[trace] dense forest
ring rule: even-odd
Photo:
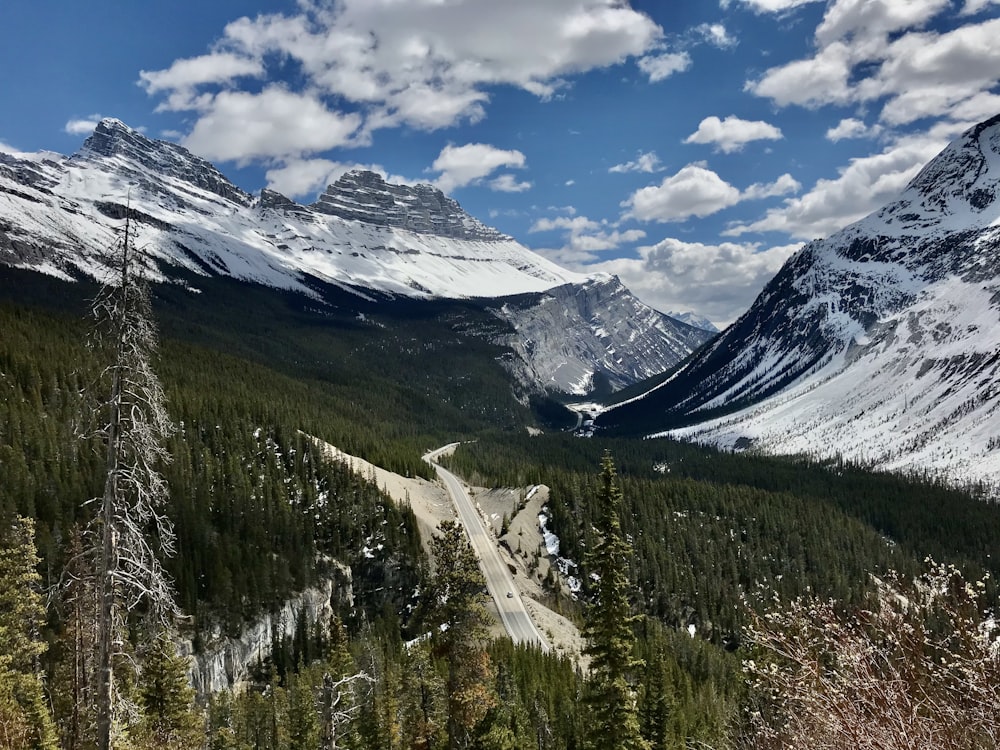
[[[316,311],[306,299],[218,279],[209,294],[193,295],[180,285],[156,289],[152,301],[161,336],[153,363],[173,428],[163,440],[167,515],[175,535],[174,554],[162,558],[179,612],[164,628],[141,603],[129,610],[122,643],[118,700],[130,710],[113,746],[189,748],[632,748],[733,747],[750,741],[761,692],[744,662],[767,642],[760,618],[778,601],[807,597],[837,602],[829,617],[864,609],[881,595],[880,580],[908,581],[926,573],[925,557],[957,565],[972,580],[986,576],[978,607],[996,600],[998,506],[926,478],[873,474],[845,463],[730,454],[670,441],[585,440],[561,433],[529,437],[523,427],[559,410],[538,399],[534,415],[502,366],[505,350],[490,342],[492,322],[473,304],[344,301]],[[91,637],[85,549],[108,472],[106,439],[95,426],[107,362],[91,346],[87,301],[97,290],[5,269],[0,304],[0,729],[0,748],[96,748],[95,720],[87,711],[93,666],[79,655]],[[402,474],[430,476],[421,453],[451,440],[467,439],[448,464],[473,484],[490,487],[550,486],[547,520],[583,588],[571,597],[553,580],[550,595],[587,635],[588,663],[485,637],[483,584],[470,549],[452,527],[442,526],[432,562],[426,561],[412,511],[389,500],[371,480],[325,458],[313,436]],[[295,593],[337,573],[349,567],[354,605],[336,601],[330,621],[297,623],[290,636],[276,637],[246,690],[194,696],[178,643],[202,650],[209,633],[239,636],[248,622],[274,612]]]

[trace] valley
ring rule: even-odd
[[[137,719],[115,718],[136,748],[202,746],[223,750],[327,747],[578,749],[593,745],[595,703],[627,711],[644,748],[737,747],[758,736],[753,711],[778,711],[759,682],[795,666],[768,649],[766,622],[854,613],[866,638],[883,637],[881,614],[948,578],[947,598],[898,615],[944,640],[917,652],[931,661],[964,633],[976,676],[992,674],[1000,539],[998,402],[997,200],[1000,119],[967,130],[886,208],[795,253],[743,315],[721,334],[657,311],[637,299],[617,277],[569,272],[474,218],[435,187],[392,184],[373,172],[349,171],[307,206],[266,190],[252,197],[184,148],[104,119],[76,155],[0,158],[0,539],[0,600],[25,617],[1,614],[0,657],[0,718],[31,718],[39,747],[93,747],[94,653],[100,556],[92,542],[108,521],[92,513],[106,487],[110,438],[103,375],[116,370],[94,338],[91,301],[148,283],[149,308],[132,323],[159,343],[138,373],[162,392],[169,421],[155,469],[175,541],[160,557],[177,611],[158,620],[143,594],[127,601],[121,589],[114,668]],[[109,285],[126,227],[137,247],[136,280]],[[2,692],[17,679],[45,700],[28,714],[27,699]]]

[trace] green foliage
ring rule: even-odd
[[[448,663],[448,719],[449,747],[454,748],[466,746],[465,737],[484,717],[496,700],[489,684],[492,666],[484,644],[489,619],[485,606],[486,597],[484,593],[486,582],[463,528],[458,522],[442,521],[438,528],[439,533],[431,541],[431,549],[436,565],[430,588],[430,608],[428,620],[434,628],[432,641],[438,656]]]
[[[152,642],[142,662],[142,668],[138,683],[139,704],[142,710],[142,718],[132,737],[138,747],[153,750],[186,750],[199,745],[204,737],[203,721],[194,707],[195,691],[188,685],[187,670],[187,660],[177,655],[173,644],[166,633],[161,633]]]
[[[592,709],[590,743],[593,748],[612,750],[644,750],[650,746],[641,737],[633,680],[636,669],[644,665],[635,655],[636,639],[632,628],[637,618],[631,613],[629,571],[633,551],[623,536],[620,518],[622,507],[622,495],[612,457],[606,453],[602,459],[598,493],[595,502],[599,516],[599,524],[595,530],[595,541],[587,560],[588,569],[597,580],[593,603],[587,608],[583,633],[588,642],[585,653],[591,657],[588,699]]]
[[[46,648],[39,631],[45,613],[39,589],[38,561],[34,540],[34,525],[31,519],[19,518],[0,528],[0,748],[46,750],[57,747],[55,727],[45,702],[39,660]]]

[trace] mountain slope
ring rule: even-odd
[[[104,276],[107,271],[106,249],[112,247],[127,210],[133,215],[136,240],[147,256],[148,276],[157,281],[179,283],[196,292],[206,286],[199,279],[227,277],[306,295],[321,303],[332,286],[369,301],[391,299],[484,299],[540,294],[557,287],[574,288],[592,299],[605,282],[563,269],[465,213],[457,203],[430,185],[393,186],[372,172],[349,172],[328,188],[313,205],[303,206],[267,189],[255,198],[231,183],[214,166],[175,144],[152,140],[116,120],[105,119],[74,156],[0,154],[0,262],[69,279]],[[562,387],[572,390],[598,372],[608,370],[616,384],[627,384],[680,360],[692,350],[683,341],[703,342],[711,334],[691,335],[688,327],[643,305],[619,285],[613,296],[629,299],[621,313],[634,319],[627,325],[581,317],[572,303],[560,332],[585,359],[573,363],[573,378],[539,379],[531,358],[512,368],[531,388]],[[609,366],[601,354],[608,345],[636,364]],[[516,307],[525,312],[527,328],[539,317],[527,300]],[[523,353],[529,349],[516,336],[507,343]],[[538,354],[547,361],[562,356],[559,351]],[[633,346],[639,320],[641,345]],[[537,306],[552,298],[547,295],[534,299]],[[573,292],[555,298],[571,303]],[[621,337],[607,332],[621,328]]]
[[[956,480],[989,480],[1000,467],[1000,131],[999,116],[968,130],[920,172],[897,200],[829,238],[809,243],[790,259],[743,316],[691,362],[642,397],[621,404],[600,416],[599,424],[614,432],[645,434],[663,432],[729,447],[752,447],[771,452],[843,456],[884,468],[937,470]]]

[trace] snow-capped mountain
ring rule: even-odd
[[[311,205],[301,205],[271,190],[253,197],[229,181],[217,168],[176,144],[152,139],[114,119],[103,120],[76,154],[0,154],[0,262],[72,280],[82,276],[101,278],[107,271],[107,252],[114,244],[127,209],[131,212],[137,245],[145,252],[150,279],[163,282],[179,281],[197,290],[199,277],[224,276],[322,298],[322,283],[344,288],[362,296],[424,298],[494,298],[541,293],[556,287],[587,289],[604,288],[589,277],[563,269],[467,214],[456,202],[430,185],[404,186],[389,184],[373,172],[346,173]],[[620,312],[637,318],[629,325],[581,317],[574,307],[560,333],[576,342],[578,351],[598,352],[611,345],[622,359],[648,359],[651,363],[610,368],[603,359],[574,362],[573,378],[535,381],[535,385],[584,382],[588,373],[607,370],[623,383],[676,361],[691,351],[677,343],[691,337],[685,327],[648,308],[624,290],[615,289],[613,295],[631,300]],[[536,345],[532,352],[548,362],[562,353],[540,351]],[[537,369],[530,363],[516,371],[533,376]],[[531,319],[531,300],[517,305]],[[546,306],[551,295],[536,300]]]
[[[896,201],[827,239],[811,242],[794,255],[763,291],[748,311],[688,364],[641,397],[611,408],[598,421],[610,430],[670,434],[729,447],[750,447],[768,452],[837,455],[889,469],[931,469],[954,479],[996,482],[1000,456],[1000,116],[969,129],[923,169]]]

